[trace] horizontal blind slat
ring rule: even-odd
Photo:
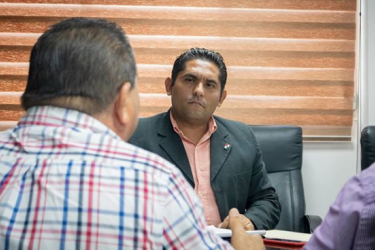
[[[327,96],[338,97],[353,97],[353,81],[327,81],[305,80],[260,80],[234,79],[230,78],[227,82],[226,89],[229,95],[269,95],[273,96],[282,94],[286,96],[312,96],[323,97]],[[164,81],[167,76],[160,77],[138,77],[139,91],[142,93],[154,94],[152,93],[164,93],[165,90]],[[26,85],[27,77],[26,75],[18,76],[0,76],[0,86],[3,91],[24,91]]]
[[[274,109],[299,109],[342,110],[352,110],[353,98],[347,97],[348,98],[330,97],[302,97],[280,96],[254,96],[232,95],[227,97],[222,107],[234,108],[235,109],[239,108],[246,109],[258,108],[265,109],[263,108]],[[167,107],[170,106],[170,97],[165,94],[145,94],[141,93],[140,98],[142,106],[163,106]],[[0,106],[7,105],[19,105],[20,103],[21,92],[0,92],[0,99],[2,100]]]
[[[231,79],[278,80],[306,80],[329,81],[353,81],[354,73],[354,69],[318,68],[286,68],[264,67],[228,66],[228,75],[231,75]],[[169,77],[172,67],[171,65],[166,65],[140,64],[138,67],[138,73],[140,77]],[[28,75],[28,63],[0,63],[0,75]]]
[[[52,17],[62,17],[66,18],[79,16],[84,17],[130,19],[175,20],[207,20],[212,21],[216,20],[225,21],[258,22],[276,22],[321,23],[351,23],[355,22],[355,11],[332,11],[302,10],[258,9],[236,8],[189,7],[149,6],[132,6],[110,5],[92,5],[70,4],[33,4],[21,3],[17,4],[7,3],[0,3],[0,16],[17,17],[43,17],[47,16]]]
[[[187,1],[173,0],[124,0],[80,0],[79,4],[95,4],[118,5],[141,5],[146,6],[150,5],[157,6],[169,6],[192,7],[211,7],[234,8],[263,8],[270,9],[307,9],[338,10],[356,10],[356,5],[355,1],[349,0],[332,1],[322,0],[266,0],[268,1],[260,0],[230,0],[232,1],[224,0],[191,0]],[[77,3],[77,0],[0,0],[0,2],[15,3],[27,3],[72,4]]]
[[[229,37],[252,37],[275,38],[322,39],[336,39],[355,40],[355,27],[354,23],[343,24],[327,23],[298,23],[270,22],[266,23],[262,22],[251,22],[247,23],[239,21],[233,21],[229,22],[224,20],[211,21],[193,20],[175,20],[172,22],[168,20],[134,19],[113,19],[126,30],[128,34],[141,35],[167,35],[192,36],[206,36]],[[51,25],[66,18],[46,17],[3,17],[0,23],[0,32],[35,32],[33,33],[43,32]]]
[[[222,38],[216,37],[190,36],[188,37],[174,36],[129,35],[129,39],[133,47],[133,48],[178,49],[186,50],[186,49],[194,46],[198,47],[203,44],[204,44],[215,50],[225,50],[229,51],[236,50],[267,51],[282,51],[317,52],[354,52],[355,41],[349,40],[309,39],[293,39],[271,38],[248,38],[230,37]],[[17,46],[32,47],[35,43],[41,34],[29,33],[12,33],[2,32],[0,35],[0,46]]]
[[[333,138],[340,140],[350,140],[353,114],[353,102],[355,63],[355,32],[356,0],[350,0],[272,0],[268,1],[256,0],[211,1],[143,0],[126,1],[108,0],[103,2],[94,0],[75,1],[14,0],[0,1],[0,101],[0,129],[14,123],[24,112],[20,106],[20,97],[27,80],[29,53],[33,45],[42,32],[52,24],[69,17],[79,16],[107,18],[118,23],[126,30],[135,52],[138,65],[138,79],[141,96],[141,116],[147,116],[167,110],[170,106],[170,100],[164,93],[164,78],[170,76],[171,66],[176,56],[186,49],[197,46],[217,50],[223,55],[228,67],[228,80],[226,88],[229,94],[221,108],[217,109],[216,114],[230,119],[239,120],[249,124],[293,124],[301,126],[304,130],[304,136],[310,140]],[[1,125],[3,120],[7,125]]]

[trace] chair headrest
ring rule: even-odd
[[[296,170],[301,170],[302,166],[302,152],[303,148],[302,137],[302,130],[300,126],[284,125],[252,125],[250,126],[259,142],[263,157],[268,173]]]
[[[360,142],[361,142],[361,166],[362,170],[363,170],[368,167],[374,162],[375,162],[375,126],[367,126],[362,130]]]

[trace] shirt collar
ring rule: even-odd
[[[174,131],[181,136],[184,136],[183,132],[179,129],[178,125],[173,115],[172,108],[170,111],[170,118]],[[210,117],[208,125],[208,129],[207,133],[211,136],[217,129],[217,127],[215,119],[214,119],[212,115],[211,118]]]
[[[17,125],[17,128],[22,128],[32,126],[38,126],[59,127],[63,126],[78,130],[81,129],[85,129],[90,130],[95,133],[104,134],[110,135],[115,138],[120,138],[117,134],[101,122],[93,117],[85,113],[78,111],[70,109],[63,108],[51,106],[36,106],[27,110],[26,114],[20,119]]]

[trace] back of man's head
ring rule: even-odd
[[[31,53],[28,81],[25,92],[22,97],[22,106],[26,110],[33,106],[50,105],[78,110],[93,115],[104,111],[114,100],[118,91],[125,82],[130,82],[133,88],[135,83],[136,73],[136,65],[132,49],[123,30],[117,24],[100,19],[73,18],[61,22],[54,25],[42,35],[34,46]]]

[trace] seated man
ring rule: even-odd
[[[227,216],[230,208],[235,207],[243,214],[243,224],[246,229],[272,229],[278,224],[281,208],[278,197],[268,178],[258,143],[250,127],[242,123],[221,118],[213,115],[215,109],[221,105],[226,97],[225,85],[227,78],[226,66],[220,54],[216,52],[200,48],[192,48],[179,56],[174,63],[171,78],[166,78],[165,83],[166,93],[171,96],[172,106],[169,111],[149,118],[140,119],[138,128],[129,142],[159,155],[176,165],[183,173],[190,185],[194,187],[203,204],[205,216],[208,224],[219,225]],[[226,227],[227,222],[220,224]]]
[[[313,233],[312,237],[306,245],[304,249],[309,250],[319,249],[320,250],[338,250],[361,249],[375,249],[375,162],[374,164],[356,176],[352,177],[344,186],[340,192],[321,225]]]
[[[121,27],[107,21],[78,18],[63,21],[55,25],[40,37],[32,50],[28,80],[25,92],[22,97],[22,105],[27,111],[15,128],[0,133],[0,249],[233,249],[228,243],[223,241],[207,229],[202,207],[198,197],[177,168],[162,158],[125,142],[135,130],[137,124],[139,100],[136,81],[136,66],[132,49]],[[243,231],[238,211],[232,208],[229,219],[233,233],[232,243],[235,247],[260,249],[264,248],[260,236],[250,237]]]

